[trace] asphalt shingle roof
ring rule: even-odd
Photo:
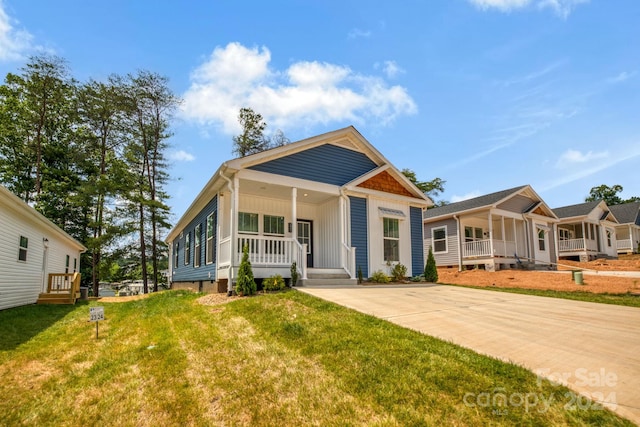
[[[632,203],[628,203],[619,205],[610,206],[609,208],[620,224],[626,224],[630,223],[640,225],[640,202],[636,202]]]
[[[566,206],[553,209],[553,213],[554,212],[558,218],[566,218],[580,216],[586,216],[602,201],[598,200],[598,201],[584,203]]]
[[[455,214],[460,212],[492,205],[528,186],[525,185],[517,187],[469,199],[435,208],[429,209],[425,212],[424,217],[425,219]]]

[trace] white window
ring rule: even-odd
[[[199,267],[201,263],[201,227],[202,229],[201,224],[199,224],[195,227],[194,238],[194,267]]]
[[[26,262],[27,260],[28,239],[28,238],[24,236],[20,236],[19,245],[19,249],[18,260]]]
[[[259,230],[258,229],[258,213],[252,213],[238,212],[238,231],[245,233],[252,233],[257,234]]]
[[[606,231],[607,241],[607,246],[610,247],[612,246],[612,232],[609,230]]]
[[[206,234],[206,263],[209,264],[213,263],[215,258],[215,249],[214,244],[216,229],[217,216],[217,212],[213,212],[207,217]]]
[[[284,217],[280,216],[264,215],[263,218],[263,233],[266,234],[279,235],[284,236]]]
[[[483,240],[483,229],[479,227],[477,227],[465,226],[465,242],[470,242],[479,240]]]
[[[430,231],[432,231],[432,245],[434,253],[441,253],[448,252],[447,243],[447,226],[442,227],[434,228]]]
[[[188,232],[185,237],[184,257],[184,264],[189,266],[190,262],[190,232]]]
[[[384,261],[392,262],[399,261],[399,219],[395,218],[385,218],[383,220],[383,233]]]
[[[559,235],[559,239],[562,241],[567,240],[571,240],[572,238],[572,233],[570,230],[566,229],[559,228],[558,231]]]
[[[538,233],[538,239],[539,249],[540,251],[544,251],[546,250],[545,235],[545,231],[543,230],[539,230]]]
[[[178,268],[179,262],[179,244],[178,241],[175,245],[175,257],[174,268]]]

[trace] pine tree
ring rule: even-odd
[[[257,291],[257,286],[254,280],[251,264],[249,260],[248,250],[248,246],[246,244],[243,248],[243,256],[239,267],[237,280],[235,290],[238,295],[245,296],[253,295]]]
[[[436,283],[438,280],[438,274],[437,270],[436,263],[431,247],[429,247],[428,257],[424,272],[425,280],[430,283]]]

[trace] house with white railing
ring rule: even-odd
[[[190,288],[203,291],[229,292],[233,290],[244,247],[248,250],[254,276],[258,280],[278,274],[287,279],[291,277],[291,267],[294,262],[302,284],[317,283],[333,284],[357,282],[358,272],[365,278],[377,270],[388,271],[394,264],[403,263],[410,275],[420,274],[424,268],[422,212],[433,203],[353,127],[342,129],[222,163],[168,235],[167,242],[170,249],[170,280],[173,288]]]
[[[554,213],[529,185],[525,185],[426,210],[424,217],[425,253],[431,248],[438,266],[457,267],[461,270],[465,268],[480,267],[490,271],[527,265],[553,269],[557,259],[557,251],[554,229],[558,220]]]
[[[604,201],[594,201],[552,209],[560,221],[557,228],[558,248],[559,258],[585,262],[593,259],[607,257],[613,258],[617,257],[617,252],[616,228],[619,224],[616,218]]]
[[[619,224],[615,226],[615,232],[617,244],[617,254],[636,253],[640,253],[640,202],[609,206],[612,213],[618,221]]]
[[[80,296],[80,254],[87,250],[84,246],[6,188],[0,184],[0,310],[23,305],[36,304],[74,304]]]

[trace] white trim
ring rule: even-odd
[[[439,226],[431,228],[431,246],[433,254],[441,254],[448,253],[448,226],[446,225],[441,225],[443,226]],[[444,229],[444,233],[445,233],[444,239],[438,239],[438,241],[443,240],[444,240],[445,244],[445,250],[443,251],[436,251],[435,248],[435,243],[434,230]]]

